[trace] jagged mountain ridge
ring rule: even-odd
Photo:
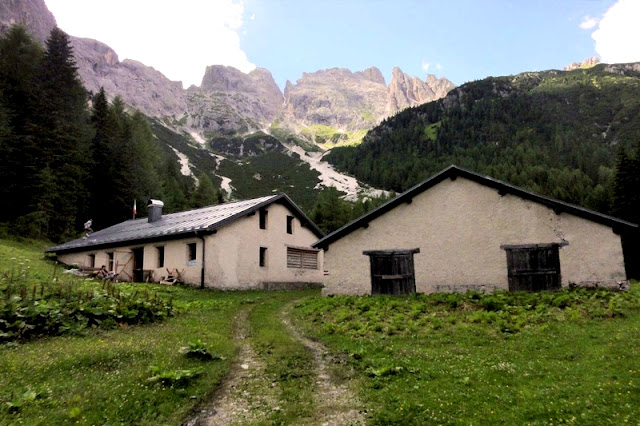
[[[335,68],[304,74],[295,84],[288,81],[283,94],[267,69],[258,68],[247,75],[232,67],[217,65],[207,67],[200,87],[192,86],[184,90],[180,82],[171,81],[160,72],[135,60],[120,60],[114,50],[102,42],[71,36],[80,76],[88,91],[96,92],[103,86],[110,97],[120,96],[125,103],[149,116],[173,119],[168,121],[177,127],[185,127],[202,134],[210,133],[227,135],[244,134],[267,129],[272,121],[278,119],[294,131],[302,127],[317,124],[352,130],[369,129],[386,117],[402,109],[442,97],[455,86],[445,78],[437,79],[430,74],[425,81],[406,75],[398,68],[394,69],[391,84],[387,86],[381,72],[374,67],[358,72]],[[0,31],[4,32],[14,23],[24,24],[42,43],[56,24],[55,18],[47,8],[43,0],[7,0],[0,5]]]

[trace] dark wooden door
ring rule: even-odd
[[[144,247],[132,249],[133,255],[133,274],[134,272],[133,280],[136,282],[143,282],[144,280],[143,264],[144,254]]]
[[[506,248],[508,272],[509,291],[531,291],[554,290],[561,288],[561,280],[559,254],[558,245],[539,245],[528,247]]]
[[[413,254],[420,251],[418,248],[413,250],[381,251],[367,251],[363,253],[370,257],[370,262],[372,294],[410,294],[416,292]]]

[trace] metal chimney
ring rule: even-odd
[[[162,218],[162,210],[164,203],[159,200],[150,199],[148,207],[148,222],[150,223],[158,221]]]

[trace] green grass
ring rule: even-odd
[[[275,424],[306,424],[313,414],[313,391],[315,386],[311,353],[302,345],[293,339],[281,321],[280,316],[284,303],[318,294],[316,290],[303,292],[290,292],[284,293],[277,299],[266,300],[255,307],[251,315],[250,322],[256,350],[266,361],[266,372],[277,382],[281,409],[274,412],[269,420]]]
[[[176,316],[159,323],[131,326],[122,325],[113,330],[87,329],[80,335],[39,338],[21,344],[11,343],[0,346],[0,424],[64,424],[77,422],[83,424],[177,424],[184,420],[194,408],[211,396],[227,373],[235,353],[232,325],[233,317],[249,303],[264,304],[264,315],[269,316],[278,307],[295,297],[302,297],[308,293],[266,292],[221,292],[184,287],[172,287],[149,284],[116,284],[124,291],[133,290],[155,292],[161,297],[172,298],[179,312]],[[42,249],[47,245],[39,243],[24,243],[2,240],[0,244],[0,271],[3,275],[12,268],[21,270],[29,266],[28,282],[47,282],[55,269],[52,263],[42,258]],[[295,345],[277,334],[277,319],[261,321],[261,310],[257,309],[256,332],[261,343],[273,340],[276,347],[273,369]],[[194,346],[198,347],[205,346],[208,352],[215,355],[212,361],[185,355],[183,347]],[[101,285],[93,280],[76,281],[77,285],[89,288]],[[283,384],[283,392],[290,388]],[[293,350],[293,359],[299,358]]]
[[[298,303],[294,313],[309,333],[327,344],[332,350],[348,357],[358,373],[360,395],[369,410],[370,424],[614,424],[635,423],[640,416],[640,369],[637,362],[640,356],[640,284],[635,283],[631,292],[623,294],[600,291],[583,291],[535,294],[441,295],[409,297],[339,297],[310,299]]]
[[[321,145],[326,148],[330,148],[340,146],[351,146],[360,144],[367,132],[367,130],[361,130],[341,132],[331,126],[316,124],[301,129],[301,134],[316,143]]]
[[[0,424],[179,424],[212,396],[228,372],[238,346],[233,336],[233,319],[239,311],[249,309],[249,341],[264,364],[269,386],[273,385],[279,409],[268,413],[266,424],[306,424],[315,421],[313,355],[294,339],[279,318],[284,307],[293,302],[292,318],[356,371],[348,376],[355,381],[370,424],[635,424],[640,416],[640,283],[634,283],[628,293],[614,293],[602,290],[567,290],[551,293],[436,294],[405,297],[317,297],[317,291],[281,292],[223,292],[146,284],[117,284],[124,291],[148,291],[173,300],[179,314],[156,323],[143,325],[122,325],[110,330],[89,327],[80,334],[41,338],[22,343],[10,342],[0,346]],[[35,284],[49,281],[55,266],[41,257],[45,244],[0,240],[0,275]],[[93,280],[74,282],[85,290],[100,285]],[[342,367],[335,365],[338,377]]]

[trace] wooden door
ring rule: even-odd
[[[535,245],[528,247],[520,247],[506,248],[508,272],[509,291],[531,291],[556,290],[561,287],[561,280],[558,244],[552,244],[550,245]]]
[[[144,252],[144,247],[132,249],[133,255],[133,280],[136,282],[143,282],[144,280],[143,266]]]
[[[371,283],[372,287],[371,294],[410,294],[416,292],[413,254],[420,251],[418,248],[413,250],[375,251],[367,251],[363,252],[370,257]]]

